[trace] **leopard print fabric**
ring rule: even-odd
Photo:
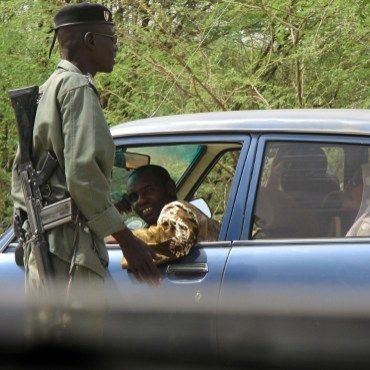
[[[138,229],[133,231],[134,235],[141,239],[151,247],[155,252],[156,256],[155,263],[160,264],[182,257],[188,254],[191,248],[199,241],[212,241],[217,240],[220,228],[219,224],[205,215],[193,205],[184,201],[175,201],[166,205],[162,210],[158,220],[157,225],[153,225],[148,228]],[[128,268],[127,262],[123,257],[122,264],[123,268]]]

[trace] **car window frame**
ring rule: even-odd
[[[0,237],[0,254],[7,252],[14,239],[15,235],[14,231],[13,226],[10,226]]]
[[[267,133],[259,135],[255,138],[257,141],[257,146],[255,156],[254,167],[251,176],[246,205],[244,209],[244,218],[240,240],[244,246],[246,241],[252,245],[265,245],[266,243],[279,246],[283,245],[300,244],[329,244],[331,243],[346,244],[354,242],[361,243],[370,242],[370,237],[351,237],[323,238],[291,238],[287,239],[283,238],[275,238],[259,240],[250,239],[250,231],[253,226],[253,220],[254,210],[260,178],[263,168],[264,158],[266,147],[269,142],[300,142],[317,143],[361,145],[370,147],[370,137],[362,136],[339,135],[303,134],[293,134],[285,133],[279,134]],[[240,243],[235,243],[236,247]]]
[[[218,240],[216,243],[235,240],[235,235],[240,235],[241,229],[241,225],[233,225],[232,220],[235,204],[244,203],[246,198],[242,200],[236,199],[240,192],[238,188],[240,183],[240,179],[247,160],[247,155],[250,149],[251,137],[248,133],[243,134],[223,132],[219,134],[215,133],[207,134],[194,134],[154,135],[126,136],[113,137],[115,146],[122,145],[129,146],[144,146],[167,145],[176,144],[209,143],[241,143],[241,149],[233,180],[230,189]]]
[[[233,148],[225,149],[218,153],[218,154],[210,164],[208,165],[203,174],[197,181],[191,189],[188,195],[189,197],[193,199],[195,194],[208,176],[209,174],[212,170],[217,164],[223,156],[227,153],[233,152],[240,151],[239,148],[234,147],[236,148]],[[238,159],[237,166],[239,162],[239,157]],[[225,214],[226,212],[226,207],[225,209]],[[234,176],[233,181],[235,177],[236,176]],[[236,166],[235,169],[236,171]]]

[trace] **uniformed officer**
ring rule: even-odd
[[[59,63],[56,70],[40,88],[41,94],[35,120],[32,151],[35,167],[39,167],[48,152],[52,153],[58,161],[58,167],[49,180],[51,192],[48,202],[55,202],[70,196],[78,207],[79,219],[75,222],[62,225],[50,230],[48,236],[51,260],[56,279],[67,285],[72,292],[74,286],[82,285],[85,291],[90,287],[97,295],[104,287],[104,280],[108,263],[108,256],[103,237],[112,234],[116,238],[135,275],[139,280],[154,284],[159,282],[159,272],[153,261],[153,254],[146,244],[134,236],[125,225],[118,211],[112,203],[110,195],[110,185],[115,149],[92,79],[97,72],[111,72],[114,66],[117,49],[117,39],[112,21],[112,14],[106,7],[98,4],[81,3],[64,7],[56,14],[54,32],[60,46],[62,59]],[[26,272],[26,292],[33,294],[40,289],[39,279],[31,242],[24,245],[24,260]],[[12,196],[16,207],[25,210],[24,201],[17,172],[17,155],[13,166],[12,183]]]

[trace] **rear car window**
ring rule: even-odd
[[[370,199],[369,189],[370,181],[369,146],[359,145],[298,142],[269,142],[265,149],[262,172],[260,178],[254,210],[254,220],[250,238],[255,239],[296,238],[316,238],[370,236],[370,207],[367,212],[367,204]],[[369,218],[369,226],[366,225]]]

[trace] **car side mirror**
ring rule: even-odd
[[[201,211],[207,216],[210,218],[212,217],[212,213],[206,201],[202,198],[198,198],[190,201],[190,203],[200,210]]]

